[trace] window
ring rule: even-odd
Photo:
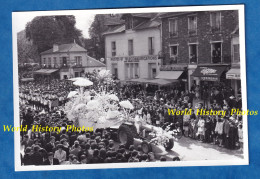
[[[133,27],[133,18],[132,17],[128,17],[126,21],[126,29],[132,29]]]
[[[51,57],[49,57],[48,60],[48,67],[51,67],[51,63],[52,65],[51,61]]]
[[[217,43],[213,43],[211,44],[212,54],[211,52],[212,58],[212,63],[221,63],[222,61],[222,43],[220,42],[215,42]]]
[[[198,47],[198,45],[196,44],[190,44],[189,47],[189,55],[190,63],[192,64],[193,63],[197,63],[198,51],[197,53]]]
[[[233,62],[235,63],[239,63],[240,61],[240,57],[239,44],[234,44],[233,47]]]
[[[178,35],[177,28],[177,18],[173,18],[175,19],[169,19],[169,33],[170,37],[176,37]]]
[[[112,42],[111,43],[111,48],[112,56],[116,56],[116,42],[114,41]]]
[[[57,64],[56,57],[53,57],[53,61],[54,67],[57,67]]]
[[[210,14],[211,20],[210,19],[211,24],[211,28],[212,32],[216,32],[220,31],[221,25],[221,13],[219,12],[213,12]]]
[[[43,60],[42,65],[45,66],[46,66],[46,58],[43,58]]]
[[[188,19],[188,31],[189,35],[196,35],[197,33],[197,17],[195,16],[189,16]]]
[[[171,45],[170,48],[170,64],[175,63],[177,63],[178,53],[178,45]]]
[[[76,65],[75,63],[76,66],[81,66],[82,64],[82,57],[80,56],[75,56],[75,61]]]
[[[133,40],[128,40],[128,55],[130,56],[134,54],[133,44]]]
[[[67,58],[66,57],[62,57],[62,62],[63,66],[67,66]]]
[[[153,55],[154,53],[154,37],[148,37],[148,53],[149,55]]]

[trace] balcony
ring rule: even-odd
[[[170,32],[169,35],[172,39],[172,37],[177,37],[178,33],[176,32]]]
[[[220,26],[212,26],[211,29],[212,34],[213,33],[220,32]]]
[[[197,35],[197,29],[189,29],[188,32],[189,36]]]

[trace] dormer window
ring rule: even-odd
[[[131,16],[127,18],[126,23],[126,29],[132,29],[133,27],[133,17]]]

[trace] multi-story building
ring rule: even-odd
[[[238,25],[232,34],[231,47],[231,68],[226,74],[226,79],[229,79],[231,82],[231,86],[234,90],[235,94],[236,97],[240,96],[241,98],[241,85],[240,68],[240,49],[239,34],[239,30]]]
[[[225,73],[230,67],[232,58],[231,53],[231,49],[232,33],[238,25],[238,11],[228,10],[230,11],[213,11],[181,12],[165,13],[160,16],[162,23],[161,29],[162,33],[162,52],[160,56],[163,60],[159,75],[160,78],[166,78],[170,76],[176,79],[180,78],[181,74],[183,74],[188,78],[182,80],[188,90],[194,84],[213,83],[217,81],[226,81]]]
[[[161,44],[160,21],[156,13],[138,13],[134,14],[124,14],[120,17],[125,21],[120,24],[112,23],[113,25],[103,34],[105,37],[105,56],[107,65],[107,69],[111,71],[114,76],[121,80],[138,81],[144,81],[147,79],[154,79],[158,73],[160,60],[158,58],[158,54],[161,50]]]
[[[75,43],[68,44],[64,44],[60,45],[54,44],[52,49],[50,49],[41,53],[41,65],[42,69],[39,70],[34,72],[34,76],[41,75],[46,75],[56,77],[62,79],[66,79],[74,77],[78,77],[82,76],[85,72],[91,72],[94,70],[104,69],[106,68],[105,64],[104,64],[93,58],[87,55],[87,51],[85,49],[74,42]]]

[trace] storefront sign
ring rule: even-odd
[[[157,56],[155,55],[149,55],[147,56],[133,56],[125,57],[125,62],[139,62],[141,60],[157,60]]]
[[[204,75],[210,75],[208,74],[214,75],[215,74],[217,70],[215,69],[209,68],[205,68],[201,70],[201,73]]]
[[[201,80],[204,81],[218,81],[220,79],[217,77],[201,77]]]
[[[112,56],[111,61],[122,61],[123,59],[123,57],[113,57]]]
[[[124,62],[138,62],[142,60],[156,60],[158,59],[156,55],[148,55],[144,56],[136,56],[120,57],[113,57],[112,56],[111,61],[123,61],[124,59]]]
[[[240,80],[240,74],[226,74],[226,79],[233,79]]]
[[[180,65],[163,65],[162,67],[161,65],[160,71],[182,71],[186,69],[187,67],[188,66]]]

